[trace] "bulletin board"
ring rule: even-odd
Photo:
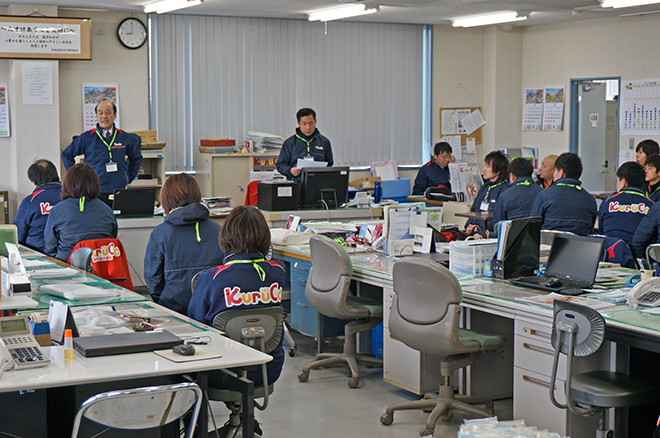
[[[443,111],[469,110],[471,112],[475,110],[481,111],[481,107],[456,107],[452,108],[440,108],[439,116],[440,126],[440,139],[445,135],[459,135],[459,134],[447,132],[443,132]],[[482,129],[481,127],[477,129],[470,135],[464,134],[460,134],[461,138],[461,144],[465,146],[467,138],[474,138],[476,144],[482,144]]]

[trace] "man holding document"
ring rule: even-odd
[[[298,111],[296,115],[298,126],[296,133],[285,141],[282,148],[276,164],[277,170],[289,180],[297,182],[301,181],[301,175],[302,167],[306,167],[303,162],[308,161],[325,162],[329,166],[333,166],[334,162],[330,140],[321,134],[316,127],[316,114],[314,110],[310,108],[303,108]]]

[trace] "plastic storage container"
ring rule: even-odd
[[[373,328],[372,327],[371,334],[371,351],[377,359],[383,359],[383,323],[381,323]]]
[[[484,260],[492,259],[497,249],[497,239],[485,239],[483,240],[474,240],[468,241],[450,242],[450,270],[456,277],[469,276],[475,277],[483,276]]]

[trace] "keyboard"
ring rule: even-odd
[[[550,292],[555,292],[559,294],[574,296],[575,295],[580,295],[586,293],[583,289],[591,286],[584,282],[567,279],[561,279],[561,285],[557,287],[549,287],[544,284],[553,277],[535,276],[533,277],[523,277],[509,280],[513,284],[530,287]]]

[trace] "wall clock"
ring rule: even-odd
[[[145,25],[137,18],[130,17],[122,20],[117,29],[117,36],[121,44],[127,48],[132,49],[138,49],[147,41],[147,30]]]

